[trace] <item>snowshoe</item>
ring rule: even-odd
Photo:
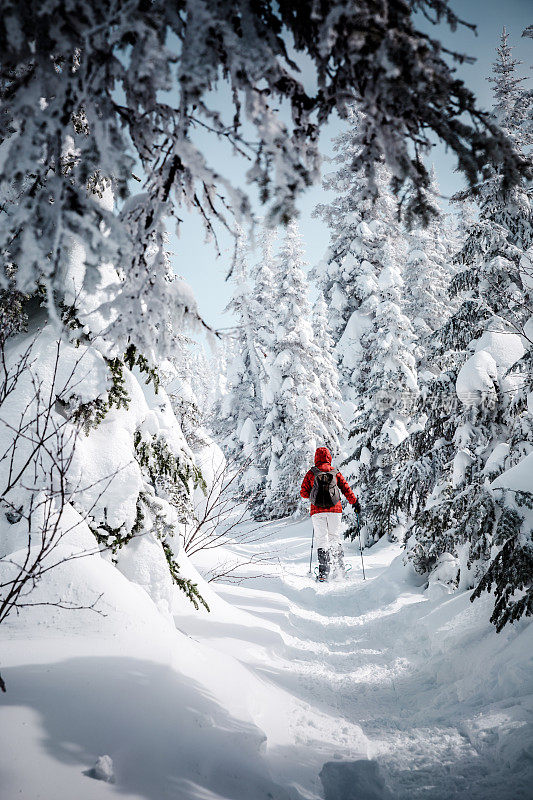
[[[319,568],[320,567],[316,566],[314,571],[315,575],[315,580],[318,582],[326,582],[328,581],[328,577],[324,575],[320,575]]]
[[[352,567],[351,565],[345,565],[342,571],[334,570],[327,576],[321,576],[319,572],[319,566],[315,567],[314,572],[315,578],[317,582],[328,582],[328,580],[341,579],[346,578],[347,574],[351,571]]]
[[[343,578],[346,574],[346,568],[344,562],[344,552],[342,546],[340,544],[330,551],[330,558],[332,573],[332,577],[338,577]]]
[[[319,547],[317,551],[319,565],[318,566],[318,579],[321,581],[327,581],[330,571],[330,562],[331,560],[329,551],[325,550]]]
[[[352,568],[351,565],[346,564],[341,568],[332,568],[331,579],[333,580],[337,579],[341,580],[346,578],[348,573],[350,572]]]

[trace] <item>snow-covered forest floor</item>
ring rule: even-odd
[[[103,591],[100,607],[107,614],[36,607],[6,621],[2,646],[3,675],[7,684],[0,735],[0,779],[3,799],[93,800],[115,797],[152,800],[289,800],[321,798],[328,800],[449,799],[522,800],[530,799],[533,780],[533,623],[527,618],[497,634],[489,622],[491,599],[488,595],[471,605],[468,592],[451,594],[438,581],[427,586],[403,564],[400,546],[382,541],[365,553],[366,582],[355,545],[347,547],[351,570],[347,580],[317,585],[309,576],[310,520],[266,523],[271,563],[263,568],[264,576],[240,585],[199,585],[212,610],[196,612],[186,601],[174,624],[164,618],[146,593],[98,555],[71,561],[51,573],[38,589],[40,600],[69,585],[79,603]],[[112,784],[90,778],[97,757],[105,754],[113,760],[115,779]]]

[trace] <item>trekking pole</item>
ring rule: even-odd
[[[355,513],[357,522],[358,534],[359,536],[360,550],[362,565],[363,575],[363,579],[366,580],[364,564],[363,556],[363,552],[361,536],[361,527],[358,513],[356,511]]]
[[[314,536],[314,526],[313,526],[312,530],[312,534],[311,553],[310,558],[309,571],[308,575],[312,576],[312,558],[313,554]]]

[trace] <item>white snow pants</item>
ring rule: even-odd
[[[311,515],[312,519],[315,541],[315,547],[318,549],[330,550],[341,543],[341,528],[342,514],[331,512],[324,512]]]

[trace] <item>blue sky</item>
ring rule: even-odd
[[[451,5],[464,19],[477,25],[477,35],[463,27],[452,33],[444,26],[425,26],[435,38],[439,38],[448,48],[467,53],[477,58],[475,64],[458,66],[457,73],[476,94],[480,106],[490,108],[492,101],[491,86],[485,79],[490,73],[502,28],[505,24],[510,36],[509,41],[514,47],[514,56],[524,62],[519,69],[520,74],[528,77],[533,87],[533,40],[521,38],[522,30],[533,21],[532,0],[462,0]],[[214,246],[205,242],[205,234],[199,217],[193,213],[182,213],[183,223],[179,240],[171,230],[170,241],[174,270],[188,281],[195,292],[201,314],[208,323],[219,329],[232,324],[232,318],[222,313],[231,295],[231,284],[225,280],[232,253],[232,238],[221,230],[219,240],[223,255],[217,258]],[[305,243],[307,261],[312,266],[322,257],[328,245],[328,230],[322,222],[311,216],[317,203],[327,201],[327,195],[318,183],[305,192],[299,201],[300,225]],[[205,136],[199,136],[206,159],[239,186],[244,186],[245,163],[229,155],[225,147]],[[436,169],[442,194],[449,197],[462,185],[460,177],[454,172],[455,160],[440,146],[436,146],[432,160]],[[332,140],[342,128],[343,123],[334,118],[325,127],[320,138],[320,148],[324,157],[331,155]],[[226,100],[224,90],[220,88],[220,106],[224,107]],[[331,166],[324,162],[323,173],[332,170]]]

